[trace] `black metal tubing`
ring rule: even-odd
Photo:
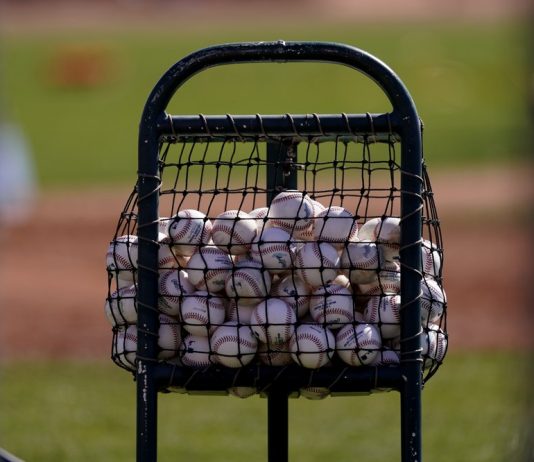
[[[164,123],[168,118],[165,110],[174,93],[190,78],[200,72],[215,66],[237,63],[270,62],[324,62],[345,65],[363,73],[377,84],[387,96],[394,110],[387,116],[393,122],[402,141],[401,154],[401,261],[402,295],[403,309],[401,315],[401,362],[400,371],[402,378],[401,392],[402,462],[421,461],[421,373],[419,285],[421,277],[420,264],[422,163],[420,122],[414,103],[404,84],[388,66],[370,54],[348,45],[325,42],[290,42],[278,41],[225,44],[203,49],[193,53],[173,65],[162,77],[153,89],[146,102],[139,128],[138,175],[138,213],[139,260],[137,381],[137,461],[157,461],[157,400],[158,384],[155,375],[162,372],[156,361],[158,321],[157,306],[158,276],[157,272],[158,192],[160,181],[158,174],[158,145]],[[351,388],[357,389],[363,377],[356,373]],[[218,374],[211,384],[221,380]]]

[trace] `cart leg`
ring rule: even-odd
[[[268,403],[268,462],[288,462],[288,395],[283,392],[273,392],[269,394],[267,399]]]

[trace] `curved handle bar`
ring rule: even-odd
[[[199,72],[215,66],[238,63],[279,62],[324,62],[345,65],[363,73],[377,83],[387,96],[393,108],[392,116],[402,120],[404,126],[419,125],[419,120],[414,102],[404,84],[388,66],[375,57],[359,49],[343,44],[327,42],[291,42],[278,41],[274,42],[256,42],[234,43],[218,45],[196,51],[174,64],[161,78],[149,96],[142,117],[142,124],[146,127],[153,125],[165,110],[174,93],[189,79]]]

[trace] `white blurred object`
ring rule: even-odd
[[[0,226],[3,227],[18,224],[28,219],[30,215],[37,188],[33,160],[27,143],[21,129],[14,124],[0,123]]]

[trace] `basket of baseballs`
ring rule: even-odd
[[[297,365],[311,370],[337,363],[355,367],[398,364],[400,352],[400,219],[392,216],[373,217],[360,221],[348,210],[340,206],[325,206],[299,190],[281,191],[268,206],[249,211],[227,210],[211,218],[200,210],[186,209],[178,211],[174,216],[161,218],[159,238],[159,359],[191,368],[205,368],[211,365],[238,368],[256,363],[271,366]],[[130,234],[115,237],[109,245],[106,258],[110,284],[105,304],[105,315],[113,327],[112,359],[123,368],[134,370],[137,344],[137,236]],[[441,282],[442,250],[428,240],[422,241],[421,319],[424,368],[438,367],[447,351],[447,336],[445,329],[446,296]]]

